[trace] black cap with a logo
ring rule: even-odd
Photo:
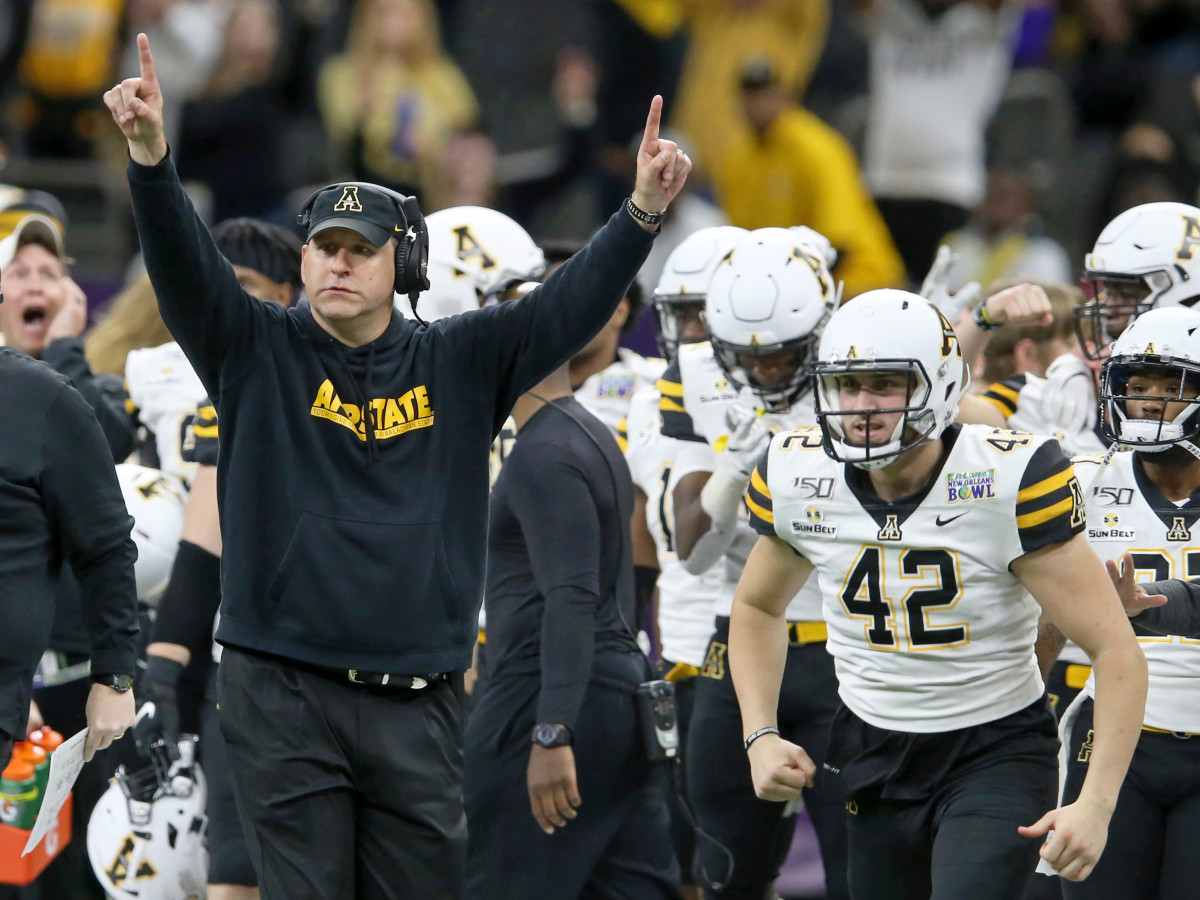
[[[306,240],[320,232],[332,228],[348,228],[361,235],[375,247],[383,246],[391,237],[401,238],[405,233],[405,225],[396,201],[390,194],[375,186],[361,183],[344,183],[327,187],[314,195],[301,217],[302,224],[307,225]]]

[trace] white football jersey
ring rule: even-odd
[[[649,386],[637,391],[632,400],[625,429],[625,453],[633,482],[646,496],[646,517],[649,530],[655,541],[660,574],[658,578],[658,619],[663,657],[673,662],[684,662],[698,667],[703,664],[713,627],[714,605],[720,588],[721,574],[715,567],[699,576],[688,573],[677,557],[674,544],[673,491],[680,478],[698,469],[687,461],[687,442],[666,437],[661,433],[660,396],[656,387]]]
[[[734,405],[759,408],[759,398],[751,391],[738,392],[728,381],[716,360],[710,342],[680,345],[676,362],[671,365],[658,384],[662,397],[661,408],[664,434],[681,440],[705,444],[712,449],[710,472],[729,437],[727,414]],[[717,616],[730,616],[737,584],[757,536],[749,524],[749,513],[742,506],[737,534],[721,565],[722,577],[720,592],[714,610]],[[807,392],[785,413],[763,412],[761,417],[772,431],[780,432],[815,424],[815,404],[811,392]],[[819,621],[821,617],[821,594],[815,578],[809,581],[787,608],[788,621]]]
[[[824,614],[828,627],[828,649],[835,658],[841,698],[852,712],[876,727],[908,732],[939,733],[997,720],[1036,701],[1044,690],[1033,653],[1039,609],[1008,566],[1014,559],[1047,545],[1067,540],[1085,527],[1083,496],[1069,461],[1052,439],[978,425],[953,426],[942,438],[951,447],[924,492],[893,503],[881,501],[870,486],[869,473],[831,459],[823,450],[820,429],[810,428],[777,435],[753,476],[747,498],[756,531],[783,539],[815,566],[824,589]]]
[[[635,393],[644,386],[652,386],[661,375],[666,366],[665,360],[654,357],[644,357],[631,350],[621,347],[618,351],[618,359],[606,368],[585,380],[574,393],[575,398],[590,412],[615,431],[619,423],[627,417],[630,403]]]
[[[1200,577],[1200,491],[1181,506],[1167,500],[1137,462],[1141,454],[1126,452],[1117,454],[1105,465],[1100,457],[1079,457],[1074,461],[1080,482],[1085,485],[1088,518],[1087,537],[1101,559],[1119,561],[1126,551],[1132,553],[1137,581],[1154,581],[1175,578],[1190,579]],[[1138,640],[1148,661],[1149,679],[1144,724],[1155,728],[1188,733],[1200,733],[1200,641],[1175,636],[1139,635]],[[1094,697],[1094,678],[1089,678],[1085,690]]]
[[[1055,437],[1068,455],[1103,454],[1109,445],[1098,430],[1097,419],[1098,406],[1092,375],[1087,372],[1072,371],[1050,381],[1028,373],[1022,373],[991,385],[981,398],[993,405],[1005,416],[1008,428]]]
[[[197,466],[183,460],[182,447],[191,417],[208,394],[177,343],[172,342],[155,347],[130,351],[126,359],[125,376],[128,394],[140,421],[154,436],[160,470],[190,482]]]

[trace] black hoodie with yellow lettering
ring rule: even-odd
[[[608,320],[648,253],[653,238],[622,210],[543,286],[517,301],[423,325],[394,314],[382,337],[357,349],[343,345],[317,325],[306,302],[289,310],[256,301],[244,292],[185,197],[170,156],[153,168],[130,162],[128,176],[143,253],[164,319],[216,403],[221,429],[218,488],[224,542],[221,618],[218,641],[327,667],[416,674],[467,668],[470,663],[485,568],[489,447],[516,399],[580,349]]]

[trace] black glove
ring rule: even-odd
[[[158,740],[165,741],[169,756],[173,761],[178,755],[179,717],[177,699],[177,686],[185,667],[180,663],[164,657],[150,655],[139,684],[137,696],[141,703],[138,710],[133,730],[137,750],[144,756],[149,756],[151,745]]]

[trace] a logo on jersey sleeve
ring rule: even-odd
[[[952,503],[991,499],[995,499],[996,472],[994,468],[963,472],[951,472],[946,474],[947,501]]]

